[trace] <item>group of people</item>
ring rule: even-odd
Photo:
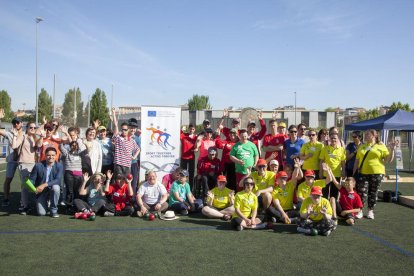
[[[20,171],[22,184],[20,213],[25,214],[30,210],[31,193],[25,184],[28,180],[34,184],[36,208],[39,215],[45,215],[49,212],[52,217],[59,217],[58,208],[62,205],[75,212],[99,213],[105,216],[121,216],[130,215],[142,217],[152,213],[160,216],[167,211],[182,215],[197,211],[210,218],[218,218],[231,222],[235,229],[261,229],[274,222],[297,224],[298,232],[309,233],[314,230],[323,235],[329,235],[336,227],[338,218],[343,218],[348,225],[352,225],[363,216],[362,208],[366,202],[368,206],[367,218],[373,219],[378,190],[385,172],[385,162],[391,162],[394,155],[394,143],[386,145],[379,141],[376,130],[365,131],[365,143],[359,130],[352,133],[353,142],[345,145],[335,127],[318,131],[303,124],[292,125],[286,130],[286,123],[271,119],[268,123],[269,133],[260,112],[257,117],[261,130],[257,130],[255,120],[248,121],[247,128],[241,128],[239,118],[233,118],[230,128],[222,124],[229,113],[224,111],[223,119],[214,131],[208,119],[203,122],[203,130],[196,135],[193,124],[181,131],[181,165],[158,181],[157,172],[147,170],[143,183],[138,183],[139,175],[140,133],[137,120],[133,118],[122,124],[119,129],[114,107],[112,113],[113,135],[109,138],[108,130],[97,121],[86,131],[85,137],[79,137],[79,128],[61,126],[57,120],[46,122],[38,128],[33,122],[27,123],[25,132],[20,118],[12,119],[13,129],[9,131],[0,130],[0,134],[9,140],[11,152],[8,156],[4,192],[3,207],[9,206],[10,184],[16,170]]]

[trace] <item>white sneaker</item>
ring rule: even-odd
[[[357,219],[362,219],[363,218],[363,214],[362,210],[358,212],[356,216]]]
[[[369,210],[367,216],[368,219],[374,219],[374,214],[373,210]]]

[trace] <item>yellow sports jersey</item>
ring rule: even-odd
[[[375,145],[365,143],[359,146],[357,152],[356,158],[359,160],[359,164],[361,164],[365,154],[369,149],[371,149],[367,155],[360,171],[363,174],[385,174],[385,170],[384,159],[389,155],[389,151],[387,147],[383,144],[373,144]]]
[[[229,194],[233,191],[225,186],[223,190],[220,190],[216,187],[212,189],[211,192],[214,196],[212,204],[212,206],[219,209],[223,209],[227,207],[228,207],[230,200]],[[207,200],[211,200],[210,196]]]
[[[286,183],[285,189],[283,189],[279,186],[275,187],[272,193],[272,198],[274,199],[278,199],[283,210],[289,210],[293,209],[293,198],[295,187],[295,186],[292,181],[290,181]]]
[[[265,189],[269,187],[273,187],[275,183],[275,173],[267,170],[264,176],[259,176],[257,171],[256,171],[251,174],[251,176],[255,183],[255,187],[253,191],[255,193],[260,190],[261,190]]]
[[[252,192],[248,193],[244,191],[240,191],[242,192],[238,192],[235,196],[235,202],[234,207],[235,209],[239,209],[243,215],[247,218],[251,218],[252,214],[252,212],[258,208],[258,200],[256,195]],[[232,217],[234,217],[232,218],[238,217],[237,213],[235,212]]]
[[[333,173],[335,177],[341,177],[341,166],[342,162],[345,162],[346,158],[346,153],[344,148],[339,146],[335,148],[330,145],[329,145],[322,148],[321,153],[319,159],[323,160],[332,170]],[[326,177],[327,176],[326,172],[324,172],[324,176]]]
[[[307,155],[311,153],[312,157],[305,159],[302,166],[303,169],[306,170],[310,169],[311,170],[319,170],[319,159],[320,153],[322,149],[324,146],[323,144],[317,141],[314,143],[308,142],[303,145],[300,151],[300,154]]]
[[[312,211],[309,217],[312,221],[319,221],[323,219],[323,214],[320,212],[323,206],[327,208],[327,214],[332,215],[333,213],[332,208],[329,201],[326,199],[322,197],[320,199],[319,204],[314,204],[311,197],[309,197],[304,200],[300,209],[300,213],[302,214],[306,214],[307,212],[308,206],[312,206]]]
[[[314,180],[313,185],[313,186],[307,186],[306,182],[301,183],[298,187],[297,192],[297,197],[300,198],[298,197],[305,199],[310,196],[311,188],[314,186],[317,186],[323,188],[327,185],[326,184],[325,180]]]

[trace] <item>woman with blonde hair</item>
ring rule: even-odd
[[[367,218],[374,219],[374,213],[373,211],[376,204],[378,191],[385,173],[385,162],[392,162],[394,155],[394,143],[391,143],[387,146],[379,140],[377,131],[372,129],[365,132],[365,143],[358,147],[354,168],[354,175],[357,175],[357,191],[361,198],[363,204],[368,201],[368,211]],[[357,218],[363,218],[362,210],[357,214]]]

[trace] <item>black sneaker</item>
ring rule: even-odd
[[[8,199],[4,199],[2,202],[2,207],[6,207],[10,206],[10,200]]]
[[[181,210],[180,213],[182,215],[188,215],[189,211],[188,213],[188,210],[184,209],[185,210]]]
[[[19,207],[20,215],[27,215],[29,213],[30,209],[29,207],[23,208],[25,207],[21,207],[20,209]]]

